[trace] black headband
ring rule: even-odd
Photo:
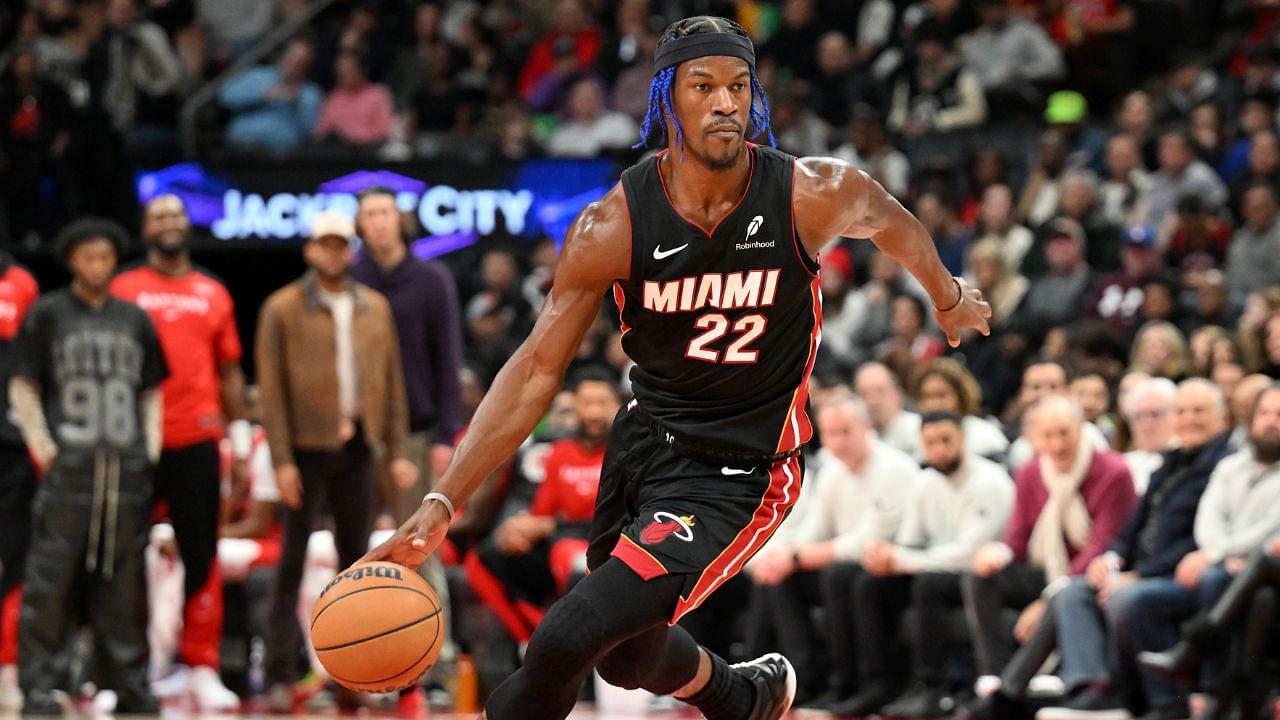
[[[736,57],[746,61],[751,69],[755,69],[756,59],[753,45],[750,39],[740,35],[719,32],[685,36],[669,40],[655,50],[654,65],[654,73],[695,58],[714,56],[725,56]]]

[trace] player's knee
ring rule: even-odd
[[[628,641],[608,652],[596,665],[596,669],[602,680],[613,686],[628,690],[633,690],[646,687],[646,674],[651,667],[654,653],[647,643],[641,646],[634,641]]]
[[[535,630],[525,656],[524,668],[536,681],[543,679],[550,681],[571,677],[592,664],[604,646],[604,628],[598,611],[589,601],[575,595],[568,595],[553,605]]]

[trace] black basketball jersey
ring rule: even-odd
[[[109,297],[101,307],[89,307],[69,289],[63,288],[43,296],[28,313],[19,337],[13,375],[36,381],[40,386],[44,413],[61,459],[91,457],[99,450],[110,450],[126,457],[147,457],[140,399],[142,393],[157,386],[168,374],[166,361],[149,317],[138,306]]]
[[[738,204],[708,233],[679,214],[671,203],[659,170],[659,154],[624,171],[622,180],[632,224],[631,278],[614,286],[615,299],[620,309],[624,349],[635,364],[630,376],[637,402],[677,439],[708,448],[768,455],[793,450],[808,440],[813,432],[807,412],[808,383],[819,341],[822,308],[816,264],[801,245],[792,219],[793,157],[768,147],[748,145],[751,165],[748,185]]]

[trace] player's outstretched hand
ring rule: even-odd
[[[949,345],[954,348],[959,346],[963,329],[974,329],[985,335],[990,335],[989,320],[992,314],[990,306],[983,298],[982,293],[979,289],[969,287],[965,279],[956,277],[955,281],[960,293],[959,299],[954,306],[943,310],[934,309],[934,314],[936,321],[945,334]]]
[[[412,569],[421,565],[438,547],[446,536],[450,522],[448,511],[438,502],[425,502],[418,509],[390,538],[367,553],[359,562],[367,562],[385,560],[398,563]]]

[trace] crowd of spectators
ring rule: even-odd
[[[818,431],[800,504],[773,542],[705,608],[681,621],[725,658],[783,649],[802,673],[801,700],[847,715],[1011,717],[1053,695],[1045,720],[1124,708],[1162,720],[1188,718],[1187,688],[1206,690],[1212,719],[1239,702],[1248,718],[1268,692],[1265,643],[1280,545],[1280,392],[1270,385],[1280,374],[1280,46],[1269,3],[1170,3],[1153,0],[785,0],[781,2],[372,0],[332,3],[257,66],[221,77],[235,61],[308,8],[299,0],[37,0],[0,5],[0,39],[8,49],[0,86],[0,143],[9,244],[28,252],[84,214],[137,221],[130,170],[180,159],[179,107],[216,78],[216,153],[303,157],[338,152],[368,159],[447,156],[470,144],[497,159],[610,155],[631,160],[647,101],[652,52],[665,22],[697,9],[736,17],[755,37],[779,146],[792,153],[834,155],[867,171],[919,217],[948,268],[982,290],[993,306],[992,332],[949,350],[932,326],[927,296],[903,269],[865,240],[843,239],[822,255],[824,331],[811,382]],[[225,420],[260,420],[251,444],[223,442],[224,510],[211,583],[153,597],[153,606],[186,616],[181,639],[155,648],[152,690],[216,708],[260,692],[274,711],[294,710],[307,662],[294,612],[337,566],[401,521],[442,469],[485,389],[528,331],[548,291],[558,247],[552,239],[481,246],[467,260],[424,263],[408,254],[393,196],[377,190],[361,195],[358,216],[319,218],[303,251],[310,272],[264,304],[253,343],[261,399],[221,401]],[[607,417],[630,393],[616,316],[609,307],[586,332],[564,390],[541,427],[461,512],[439,557],[421,569],[451,606],[451,637],[428,687],[452,691],[463,651],[475,657],[487,688],[511,669],[546,605],[582,575],[581,541]],[[218,666],[207,633],[224,621],[191,613],[210,591],[227,600],[222,679],[184,676],[170,661]],[[2,328],[10,341],[34,294],[6,255],[0,289],[22,297]],[[191,557],[160,532],[152,539],[154,575]],[[399,696],[402,712],[421,711],[420,693]],[[250,678],[263,659],[249,649],[266,647],[265,685]],[[315,692],[310,707],[355,701]],[[16,683],[0,667],[0,706]],[[340,490],[362,502],[317,504]],[[239,363],[239,345],[217,355],[224,366]],[[1187,667],[1197,654],[1207,659],[1189,685]],[[1057,680],[1039,673],[1056,650]],[[153,628],[183,624],[152,615]]]

